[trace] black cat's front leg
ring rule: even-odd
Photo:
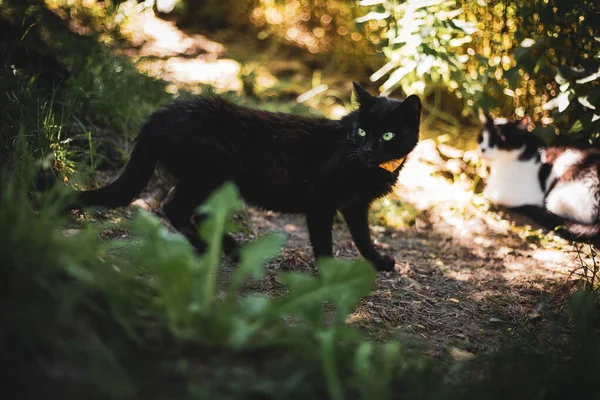
[[[347,224],[353,239],[359,251],[364,258],[372,262],[377,270],[382,271],[393,271],[395,264],[395,260],[390,257],[382,255],[376,250],[371,239],[368,221],[368,217],[369,203],[354,203],[349,205],[344,206],[341,211]]]
[[[333,220],[335,213],[335,209],[331,208],[317,208],[306,213],[307,226],[315,258],[332,256],[332,232]]]

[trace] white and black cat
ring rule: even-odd
[[[597,239],[600,232],[600,151],[596,149],[582,149],[571,147],[547,146],[537,137],[528,131],[530,120],[528,116],[512,122],[502,118],[495,118],[480,112],[481,128],[478,138],[478,148],[483,161],[491,168],[483,194],[491,202],[502,206],[521,209],[546,226],[553,228],[560,226],[574,239]]]
[[[359,108],[339,120],[306,117],[290,114],[269,112],[237,105],[217,96],[175,101],[156,111],[142,127],[130,159],[120,176],[114,183],[96,190],[80,192],[74,208],[89,206],[117,207],[129,204],[145,187],[159,162],[177,179],[174,197],[163,208],[171,223],[201,252],[206,246],[199,238],[192,216],[196,208],[209,194],[226,181],[233,181],[238,187],[244,200],[253,205],[275,211],[305,214],[312,246],[316,257],[332,255],[332,225],[335,213],[341,211],[360,254],[373,263],[378,270],[392,270],[395,263],[393,258],[379,254],[372,243],[368,223],[368,211],[372,201],[389,193],[396,182],[405,157],[411,152],[418,142],[421,110],[421,100],[415,95],[407,97],[404,101],[371,95],[355,82]],[[225,251],[231,253],[236,245],[231,237],[225,237]]]

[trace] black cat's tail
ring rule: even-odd
[[[70,207],[72,209],[90,206],[100,206],[111,208],[127,205],[137,197],[145,187],[152,176],[158,160],[156,152],[152,142],[153,136],[146,134],[144,126],[139,134],[129,160],[118,178],[112,183],[104,187],[94,190],[78,192],[76,200]]]

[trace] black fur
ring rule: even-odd
[[[337,209],[342,212],[359,252],[380,270],[391,270],[394,266],[394,259],[379,254],[371,241],[367,217],[368,210],[372,201],[389,193],[397,180],[400,168],[392,173],[378,167],[379,163],[408,155],[418,143],[421,106],[418,96],[410,96],[404,101],[372,96],[355,83],[360,107],[340,120],[333,120],[270,112],[239,106],[218,97],[200,97],[193,100],[181,100],[170,103],[154,113],[141,129],[130,160],[119,178],[113,183],[100,189],[80,193],[78,206],[99,206],[114,207],[127,205],[141,192],[151,176],[157,163],[162,164],[177,180],[174,197],[164,207],[164,212],[175,227],[184,234],[200,252],[205,248],[191,219],[195,209],[217,187],[229,180],[237,185],[245,201],[260,208],[289,213],[305,213],[312,246],[316,257],[332,256],[332,222]],[[384,132],[392,132],[396,135],[387,142],[381,138]],[[226,247],[234,248],[233,239],[227,238]],[[359,127],[367,133],[364,137],[358,134]]]

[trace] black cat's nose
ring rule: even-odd
[[[361,154],[363,157],[364,158],[369,158],[372,154],[373,153],[372,149],[368,148],[363,148],[361,152]]]

